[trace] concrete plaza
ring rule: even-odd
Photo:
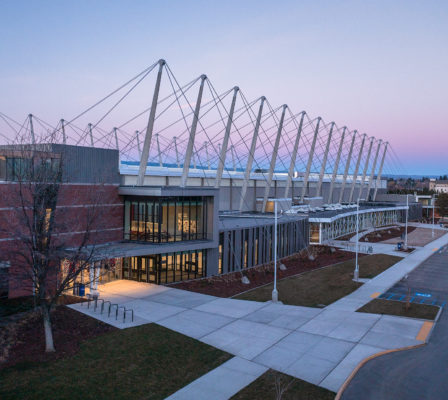
[[[216,394],[214,398],[229,398],[270,368],[334,391],[338,390],[357,365],[366,357],[386,350],[421,344],[426,339],[416,340],[426,321],[407,318],[354,312],[360,307],[387,289],[431,255],[435,249],[448,243],[448,234],[431,244],[419,249],[351,294],[322,309],[221,298],[160,286],[130,281],[117,281],[101,286],[100,298],[133,310],[135,314],[133,323],[128,312],[123,323],[123,308],[119,309],[118,320],[114,312],[108,317],[106,308],[101,315],[100,300],[98,307],[76,304],[71,307],[122,329],[153,322],[233,354],[235,358],[205,375],[171,396],[176,399],[197,398],[207,398],[208,387],[224,387],[220,395]],[[234,378],[240,370],[245,370],[239,379]]]

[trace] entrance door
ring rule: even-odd
[[[123,278],[137,281],[142,282],[159,283],[157,282],[158,272],[158,268],[160,256],[158,255],[150,255],[152,256],[135,257],[131,257],[124,262],[123,271]]]
[[[150,256],[146,257],[147,263],[147,270],[148,278],[147,282],[153,283],[157,283],[157,275],[158,255],[153,255],[155,256]]]

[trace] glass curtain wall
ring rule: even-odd
[[[169,253],[147,256],[129,257],[123,259],[123,279],[127,279],[145,282],[161,284],[174,282],[198,278],[206,276],[206,258],[205,251],[197,250],[199,251],[193,251]]]
[[[207,239],[207,203],[205,198],[199,197],[174,197],[170,198],[162,198],[128,199],[125,202],[125,240],[159,243]]]

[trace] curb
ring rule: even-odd
[[[358,372],[365,364],[371,360],[384,355],[392,353],[401,351],[414,349],[422,347],[426,345],[426,342],[421,344],[383,351],[372,355],[366,358],[360,362],[345,381],[338,391],[336,395],[335,400],[340,400],[343,393],[346,389],[354,377]]]

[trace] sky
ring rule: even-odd
[[[30,112],[48,121],[57,121],[64,116],[73,116],[102,96],[159,59],[166,59],[180,82],[187,82],[205,72],[220,93],[238,84],[250,100],[265,95],[275,107],[285,103],[296,112],[305,110],[310,114],[388,141],[398,158],[397,173],[436,175],[447,173],[448,125],[447,97],[448,91],[448,1],[381,1],[322,1],[318,0],[296,1],[197,1],[33,0],[0,0],[0,111],[22,121]]]

